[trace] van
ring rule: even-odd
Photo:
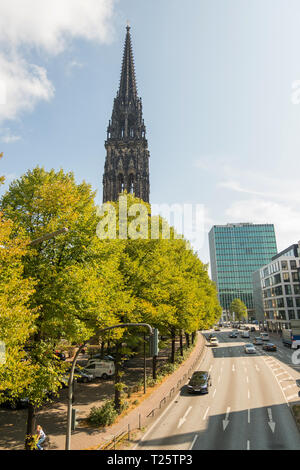
[[[250,338],[250,336],[249,331],[244,330],[241,335],[242,338]]]
[[[268,341],[270,340],[269,335],[268,333],[261,333],[260,336],[261,337],[263,341]]]
[[[88,363],[84,368],[85,372],[92,375],[95,378],[99,377],[100,378],[106,379],[111,376],[115,373],[115,366],[113,362],[111,361],[103,361],[93,360],[93,359],[88,361]]]

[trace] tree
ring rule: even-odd
[[[245,304],[243,303],[241,299],[237,298],[231,302],[229,310],[231,315],[235,314],[235,319],[239,321],[240,321],[247,316],[247,308]]]
[[[110,291],[116,292],[118,286],[112,287],[117,278],[113,273],[113,264],[106,253],[113,248],[102,243],[96,235],[96,228],[98,221],[94,199],[94,194],[87,183],[76,184],[73,173],[68,173],[51,171],[47,172],[42,168],[37,167],[12,183],[1,201],[1,207],[13,222],[13,235],[22,230],[32,240],[67,226],[69,232],[31,248],[23,258],[25,282],[32,278],[35,279],[35,290],[30,297],[30,306],[33,310],[38,309],[39,314],[34,323],[34,331],[28,342],[28,355],[34,367],[34,373],[26,390],[29,401],[27,428],[27,449],[35,429],[35,410],[49,397],[49,393],[57,393],[61,387],[60,379],[65,372],[64,364],[56,359],[54,351],[61,338],[77,345],[93,336],[99,326],[105,326],[114,319],[108,304],[113,296]],[[109,263],[111,276],[107,282],[103,274]]]
[[[8,219],[3,212],[0,212],[0,340],[5,346],[5,360],[4,364],[0,364],[0,402],[9,399],[13,401],[21,395],[30,383],[34,368],[32,364],[29,360],[24,349],[27,340],[34,330],[34,324],[38,314],[37,310],[33,310],[29,308],[29,300],[34,291],[34,282],[30,279],[23,279],[23,269],[22,258],[26,254],[28,242],[20,230],[13,237],[12,235],[15,230],[12,221]],[[2,182],[4,178],[0,178]]]

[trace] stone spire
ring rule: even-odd
[[[136,83],[134,61],[131,41],[130,26],[127,26],[119,90],[114,101],[112,116],[107,131],[107,139],[105,146],[107,153],[103,182],[103,202],[112,201],[116,201],[120,193],[125,190],[134,194],[145,201],[149,203],[149,157],[148,144],[146,138],[146,129],[144,123],[142,111],[142,100],[138,97]]]

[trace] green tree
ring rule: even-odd
[[[107,252],[113,248],[100,241],[96,234],[96,227],[98,222],[97,211],[94,201],[94,194],[87,183],[76,184],[73,173],[49,171],[37,167],[12,183],[1,201],[1,208],[14,223],[15,234],[19,230],[23,230],[31,240],[38,238],[45,234],[67,226],[69,232],[31,248],[23,259],[26,279],[33,278],[36,284],[30,300],[31,309],[39,309],[39,315],[35,321],[33,334],[28,342],[30,360],[34,367],[34,373],[26,392],[30,400],[27,424],[28,441],[35,432],[35,410],[47,399],[49,392],[57,393],[61,386],[60,380],[65,371],[64,364],[57,360],[53,352],[61,338],[71,343],[80,343],[95,335],[98,328],[114,320],[112,309],[108,306],[112,298],[116,298],[117,286],[112,287],[119,277],[113,274],[113,264]],[[108,281],[105,273],[109,268],[111,276]]]
[[[30,279],[23,279],[23,268],[22,259],[27,250],[27,242],[22,231],[19,231],[13,236],[14,229],[13,222],[7,218],[3,212],[0,212],[0,340],[5,344],[5,360],[4,364],[0,364],[0,402],[10,398],[13,401],[20,396],[26,387],[30,384],[31,378],[34,368],[31,362],[29,361],[24,349],[27,340],[34,330],[34,324],[37,317],[37,310],[33,310],[29,308],[29,300],[34,291],[34,282]],[[0,177],[0,183],[5,180]]]
[[[240,321],[245,318],[246,318],[247,314],[247,308],[245,304],[243,303],[241,299],[237,298],[231,302],[229,310],[231,315],[233,316],[233,314],[235,315],[235,319],[239,321]]]

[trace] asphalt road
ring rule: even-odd
[[[291,359],[292,351],[283,346],[280,339],[271,338],[272,342],[277,344],[278,352],[264,352],[261,346],[256,346],[257,354],[249,355],[245,354],[243,345],[252,341],[257,334],[252,333],[250,339],[229,339],[230,328],[215,334],[219,341],[219,346],[213,348],[207,345],[205,354],[196,369],[211,371],[212,385],[208,395],[189,395],[185,386],[154,423],[145,433],[142,439],[134,448],[142,450],[300,450],[300,435],[291,413],[290,407],[292,403],[298,400],[298,389],[294,381],[300,378],[300,368],[292,364]]]

